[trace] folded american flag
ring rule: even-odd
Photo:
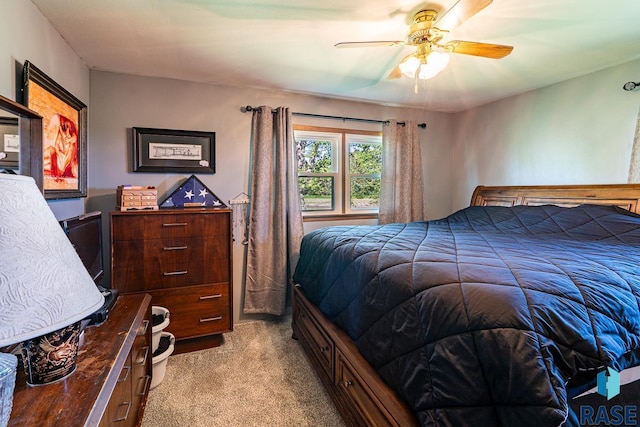
[[[198,206],[209,207],[226,207],[226,205],[194,175],[192,175],[178,188],[161,203],[160,207],[162,208]]]

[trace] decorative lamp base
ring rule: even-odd
[[[22,356],[28,385],[42,385],[61,380],[75,371],[76,367],[76,358],[79,345],[81,322],[79,321],[71,325],[45,335],[26,341],[22,343]]]

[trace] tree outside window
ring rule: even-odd
[[[367,142],[349,142],[349,154],[348,158],[349,168],[348,180],[349,198],[349,205],[351,210],[378,209],[380,192],[381,176],[382,146],[380,141],[374,142],[373,141]]]
[[[379,203],[382,148],[380,132],[320,128],[316,127],[294,127],[294,137],[296,145],[297,166],[301,206],[304,216],[358,214],[377,214]]]

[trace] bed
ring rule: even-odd
[[[292,328],[347,425],[444,426],[578,425],[579,421],[572,400],[597,384],[597,376],[607,368],[625,372],[640,364],[640,185],[477,187],[469,207],[440,220],[379,226],[329,227],[308,233],[302,241],[300,258],[294,274]]]

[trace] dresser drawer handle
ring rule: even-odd
[[[185,222],[182,223],[163,223],[162,226],[165,227],[175,227],[186,226],[189,224]]]
[[[125,402],[121,403],[118,409],[118,414],[120,411],[120,406],[127,405],[126,411],[124,415],[121,417],[113,420],[113,423],[124,421],[128,418],[128,416],[131,406],[131,402],[129,401],[130,402]]]
[[[353,382],[350,380],[346,380],[348,381],[344,381],[343,384],[345,388],[348,388],[353,386]]]
[[[148,319],[144,319],[143,322],[142,326],[142,330],[139,330],[137,336],[141,336],[145,335],[148,328],[149,323],[150,323]]]
[[[149,353],[149,346],[145,346],[140,349],[139,355],[143,352],[142,357],[138,357],[137,361],[138,360],[140,360],[136,363],[139,365],[146,365],[147,358]]]
[[[182,271],[164,272],[163,275],[165,276],[169,276],[184,275],[188,273],[187,269]]]
[[[210,295],[200,296],[199,299],[202,300],[212,299],[221,298],[222,296],[222,294],[213,294],[215,295]]]
[[[166,251],[183,250],[187,249],[189,247],[185,245],[186,246],[182,246],[164,247],[163,250]]]
[[[144,385],[142,389],[142,392],[137,393],[136,396],[144,396],[146,390],[150,380],[151,380],[151,376],[149,375],[145,375],[144,379],[145,379]]]
[[[221,316],[216,316],[216,317],[200,319],[200,321],[201,323],[215,321],[222,320],[223,317]]]
[[[122,371],[121,374],[126,370],[124,377],[119,378],[117,382],[120,383],[121,383],[127,380],[131,367],[129,366],[124,366]]]

